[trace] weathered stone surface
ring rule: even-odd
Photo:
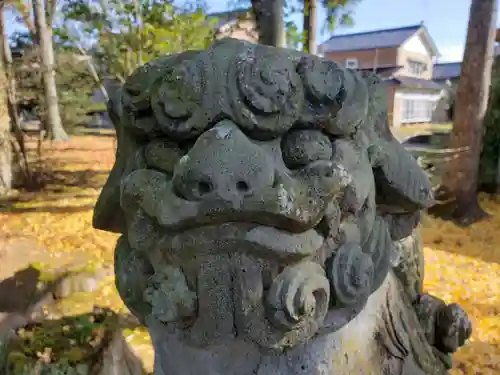
[[[433,205],[432,188],[425,174],[389,131],[383,85],[375,74],[346,70],[333,62],[298,52],[225,39],[202,51],[192,51],[159,59],[136,70],[108,105],[118,133],[117,160],[94,210],[95,228],[122,233],[116,248],[115,267],[118,290],[127,305],[149,329],[156,350],[156,375],[199,374],[227,375],[308,374],[445,374],[450,355],[470,336],[470,321],[457,305],[429,304],[422,291],[423,255],[416,230],[420,210]]]

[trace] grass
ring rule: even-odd
[[[52,169],[50,182],[43,191],[34,193],[19,193],[12,201],[0,203],[0,233],[7,237],[30,236],[46,247],[51,255],[44,266],[58,268],[70,259],[85,259],[93,265],[112,262],[114,247],[117,235],[96,230],[91,227],[92,208],[114,160],[113,138],[98,136],[75,136],[69,143],[52,145],[46,152],[46,161]],[[500,374],[500,247],[500,201],[483,194],[480,201],[484,209],[492,215],[491,219],[476,224],[466,229],[456,227],[452,223],[429,217],[424,218],[421,229],[425,246],[426,264],[425,288],[429,292],[447,301],[460,303],[471,317],[474,327],[474,332],[469,344],[463,348],[455,355],[452,375],[467,374]],[[110,278],[99,290],[94,293],[76,295],[73,300],[66,301],[59,307],[67,314],[77,315],[91,312],[94,304],[110,308],[116,312],[122,311],[124,307]],[[144,331],[128,331],[128,340],[144,350],[144,357],[151,356],[148,338]]]
[[[397,138],[401,140],[421,134],[431,134],[437,132],[450,132],[452,129],[452,123],[438,123],[434,124],[430,123],[420,124],[405,125],[398,128],[392,128],[393,132]]]

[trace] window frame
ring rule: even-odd
[[[408,67],[408,72],[413,75],[416,76],[422,76],[427,70],[427,64],[421,61],[412,59],[408,59],[407,61]]]
[[[351,69],[358,69],[359,67],[359,60],[356,58],[347,58],[346,60],[345,58],[344,65],[345,67]],[[349,63],[354,63],[354,67],[350,66]]]
[[[400,113],[400,122],[403,124],[420,123],[431,122],[433,114],[437,104],[437,101],[431,98],[401,98]]]

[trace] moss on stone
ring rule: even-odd
[[[23,375],[26,367],[32,368],[39,359],[43,358],[45,362],[73,368],[79,364],[93,363],[96,357],[107,343],[118,326],[118,316],[109,310],[102,310],[94,313],[72,317],[65,317],[59,320],[47,320],[41,323],[29,325],[16,331],[16,335],[9,343],[9,353],[7,357],[7,367],[10,371],[9,375]]]

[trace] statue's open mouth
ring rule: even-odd
[[[252,251],[258,251],[258,247],[271,256],[290,257],[302,257],[313,254],[322,246],[326,238],[336,231],[340,222],[340,210],[337,203],[338,199],[331,196],[327,198],[312,194],[308,191],[302,194],[300,186],[276,186],[249,196],[215,196],[205,200],[191,201],[181,198],[174,193],[171,181],[165,179],[163,174],[150,170],[137,170],[127,177],[122,186],[122,202],[135,202],[162,230],[161,247],[179,255],[199,254],[201,248],[209,252],[220,251],[226,248],[241,248],[253,246]],[[154,201],[148,198],[155,195]]]
[[[334,201],[328,210],[318,210],[314,216],[310,216],[314,210],[314,206],[309,206],[308,215],[302,214],[299,209],[293,211],[294,215],[286,215],[275,213],[268,209],[264,211],[233,209],[220,210],[210,214],[206,211],[202,214],[195,216],[188,216],[172,225],[164,227],[165,231],[160,242],[159,247],[181,257],[188,257],[200,253],[200,248],[209,253],[239,250],[237,251],[257,253],[262,257],[277,257],[293,261],[316,254],[323,246],[327,238],[337,234],[339,229],[340,221],[338,205]],[[303,218],[307,216],[308,220],[298,221],[298,217]],[[166,223],[159,221],[160,226]]]
[[[300,233],[293,233],[276,227],[246,222],[226,222],[219,224],[212,224],[200,226],[183,231],[164,235],[157,246],[162,249],[167,249],[173,255],[183,258],[197,255],[229,251],[239,251],[257,254],[264,258],[268,257],[295,260],[315,254],[323,245],[325,241],[325,237],[318,228],[312,228]]]

